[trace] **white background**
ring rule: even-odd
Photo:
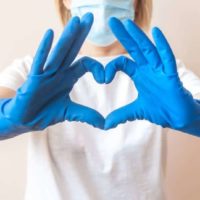
[[[36,48],[44,32],[48,28],[53,28],[57,37],[61,30],[61,26],[56,14],[53,0],[22,0],[16,1],[6,0],[1,3],[0,10],[0,24],[1,28],[0,35],[0,68],[2,69],[12,62],[15,58],[22,57],[28,54],[34,54]],[[175,52],[177,57],[184,61],[188,67],[193,70],[196,74],[200,75],[200,11],[199,13],[200,2],[196,0],[185,1],[181,0],[154,0],[154,16],[152,25],[157,25],[162,28],[169,40]],[[169,200],[200,200],[200,139],[184,134],[172,132],[168,134],[168,146],[167,175],[166,188]],[[27,140],[27,135],[23,135],[8,141],[0,141],[0,199],[5,200],[22,200],[24,193],[26,181],[26,162]]]

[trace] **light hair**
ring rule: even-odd
[[[151,21],[152,15],[152,0],[137,0],[136,8],[135,19],[135,23],[141,28],[146,31],[150,28]],[[59,16],[60,19],[63,26],[65,25],[71,16],[70,10],[68,10],[65,6],[63,2],[63,0],[55,0],[55,2]]]

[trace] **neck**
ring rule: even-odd
[[[87,41],[86,40],[82,47],[79,54],[87,56],[96,57],[106,57],[118,55],[127,53],[126,52],[126,51],[119,42],[116,42],[111,45],[106,47],[102,47],[96,46],[91,43]]]

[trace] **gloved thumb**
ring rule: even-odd
[[[105,122],[104,129],[106,130],[111,129],[116,127],[120,124],[125,123],[128,121],[133,121],[140,118],[139,113],[138,101],[134,101],[134,102],[120,108],[115,110],[108,115],[105,120]]]
[[[103,116],[100,113],[93,109],[74,102],[70,102],[70,105],[67,110],[65,117],[66,120],[71,121],[75,121],[80,122],[87,123],[97,128],[104,129],[104,124],[105,120]]]

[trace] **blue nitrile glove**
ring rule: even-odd
[[[73,87],[80,77],[84,75],[88,71],[92,73],[96,81],[100,83],[104,83],[104,69],[102,65],[94,60],[85,57],[72,64],[82,45],[89,31],[93,21],[93,17],[92,14],[86,14],[81,20],[77,17],[72,18],[64,30],[57,44],[53,50],[49,55],[53,39],[53,33],[51,30],[47,31],[42,41],[34,59],[31,70],[26,82],[18,90],[14,98],[0,100],[0,139],[10,138],[25,132],[32,131],[42,130],[49,126],[66,120],[86,122],[95,127],[104,128],[104,117],[96,111],[92,109],[75,103],[70,100],[69,94]]]
[[[200,137],[200,101],[193,98],[191,93],[183,87],[183,85],[178,76],[175,58],[171,49],[167,41],[162,33],[158,28],[154,28],[152,32],[156,46],[151,42],[141,29],[136,26],[131,20],[128,20],[123,23],[115,18],[111,18],[109,23],[112,30],[116,37],[128,52],[133,59],[132,60],[125,57],[120,57],[109,63],[106,68],[105,75],[105,79],[106,83],[110,83],[114,77],[115,73],[120,70],[126,73],[133,81],[137,89],[138,93],[137,99],[130,104],[116,110],[107,116],[105,123],[105,129],[114,128],[120,123],[122,123],[138,119],[140,120],[144,119],[163,127],[167,127],[189,133]]]

